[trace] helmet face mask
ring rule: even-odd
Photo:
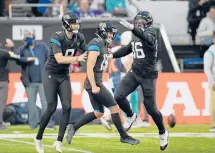
[[[78,33],[80,28],[80,24],[78,23],[73,23],[71,24],[70,25],[70,26],[72,30],[73,33]]]
[[[138,18],[140,19],[136,19],[135,18],[134,23],[135,28],[145,28],[145,26],[143,26],[147,23],[146,22],[143,18]]]
[[[114,35],[116,35],[112,32],[107,32],[107,36],[106,41],[108,43],[112,43],[114,39]]]
[[[80,25],[81,21],[77,15],[72,13],[73,12],[69,12],[65,14],[64,15],[62,18],[63,25],[65,29],[69,32],[78,33],[80,28]]]
[[[134,24],[136,28],[146,28],[150,27],[153,23],[153,19],[150,13],[146,11],[142,11],[140,12],[135,16],[134,20]]]
[[[115,37],[117,30],[113,25],[112,22],[108,21],[103,21],[105,22],[101,22],[99,25],[96,33],[100,38],[108,43],[112,43]]]

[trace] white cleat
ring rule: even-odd
[[[209,131],[211,132],[215,132],[215,127],[212,127],[212,129],[211,127]]]
[[[148,127],[151,125],[147,122],[143,121],[139,118],[138,117],[134,123],[133,122],[132,128],[141,128]]]
[[[169,134],[168,130],[166,129],[164,134],[161,134],[159,135],[160,139],[160,150],[163,151],[167,148],[168,144]]]
[[[124,127],[126,132],[129,131],[133,124],[136,120],[137,119],[137,115],[135,112],[132,117],[127,117],[126,124],[125,122]]]
[[[109,130],[110,132],[112,129],[112,128],[110,124],[107,120],[102,117],[103,118],[100,118],[101,123],[105,126],[105,128]]]
[[[36,150],[38,153],[44,153],[44,149],[42,144],[42,140],[37,140],[36,137],[34,139]]]
[[[55,141],[53,145],[55,147],[56,151],[59,151],[57,152],[62,153],[62,142],[60,141]]]

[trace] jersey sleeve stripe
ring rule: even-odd
[[[61,43],[57,40],[52,38],[50,39],[51,43],[52,43],[56,44],[61,47]]]
[[[96,51],[100,52],[100,48],[96,45],[92,45],[88,47],[88,51]]]

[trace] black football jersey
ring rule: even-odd
[[[98,56],[93,70],[94,72],[95,81],[98,86],[102,84],[102,78],[104,69],[106,65],[107,58],[106,54],[107,55],[108,44],[103,42],[98,38],[95,38],[91,40],[88,45],[88,52],[93,51],[98,51],[100,53],[99,56]],[[91,87],[90,83],[88,79],[89,78],[86,78],[85,83],[85,89],[90,89]]]
[[[56,44],[59,48],[55,52],[51,46],[51,51],[48,59],[46,63],[45,69],[49,70],[51,74],[52,73],[58,75],[64,75],[69,73],[69,68],[70,64],[59,64],[56,60],[54,55],[57,53],[62,53],[64,57],[65,56],[75,56],[77,51],[81,52],[79,53],[84,53],[87,49],[87,44],[85,43],[85,39],[82,33],[74,34],[73,35],[71,39],[68,38],[64,30],[58,32],[56,32],[52,34],[51,39],[50,38],[51,43]]]
[[[157,55],[158,50],[157,35],[155,29],[152,27],[150,27],[146,29],[136,28],[135,27],[132,31],[135,37],[130,43],[130,44],[124,47],[123,47],[113,54],[113,57],[116,58],[121,57],[127,55],[132,52],[133,52],[134,61],[133,62],[131,71],[144,78],[147,78],[152,79],[157,78],[158,72],[156,67]]]

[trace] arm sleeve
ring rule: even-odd
[[[117,51],[113,53],[113,58],[119,58],[127,55],[131,53],[132,51],[132,47],[130,42],[128,45],[121,48],[117,50]]]
[[[207,51],[204,55],[204,71],[208,79],[210,85],[211,85],[215,84],[215,82],[212,71],[213,63],[214,54],[210,51]]]
[[[91,44],[90,46],[89,44],[87,51],[88,49],[88,52],[92,51],[96,51],[100,53],[101,52],[101,48],[97,45],[95,44]]]
[[[156,43],[156,36],[155,31],[147,30],[145,30],[141,28],[134,28],[132,31],[133,34],[137,37],[143,41],[146,41],[150,46],[154,46]]]
[[[16,63],[20,65],[25,65],[33,63],[33,61],[28,61],[27,58],[24,54],[25,49],[26,48],[22,47],[20,49],[20,59],[15,61],[17,62]]]
[[[0,49],[0,57],[4,58],[8,58],[6,59],[10,58],[10,56],[8,52],[6,51],[8,50]]]
[[[53,52],[54,54],[58,53],[62,53],[61,47],[61,43],[59,34],[55,33],[54,33],[50,39],[50,41],[52,44]],[[53,47],[54,46],[56,47]]]
[[[27,58],[22,57],[19,55],[14,53],[13,55],[10,55],[8,51],[3,49],[0,49],[0,57],[7,58],[5,59],[13,60],[25,63],[28,63]]]
[[[203,37],[208,35],[208,33],[213,32],[208,30],[207,29],[207,24],[205,19],[203,19],[200,23],[199,28],[197,30],[197,34],[199,37]]]

